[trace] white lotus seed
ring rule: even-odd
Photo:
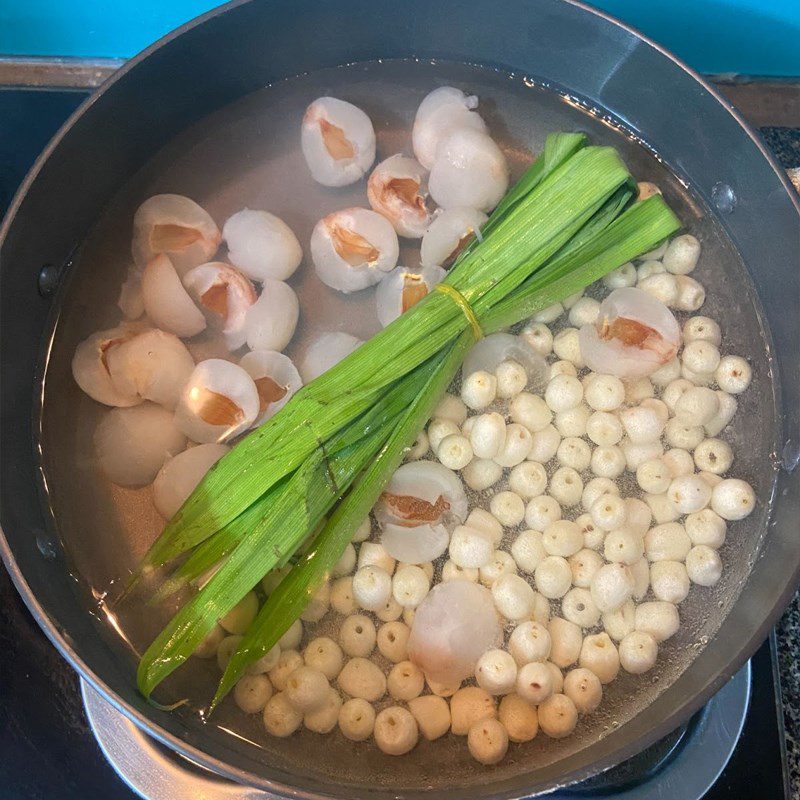
[[[719,324],[711,318],[706,316],[695,316],[690,318],[684,323],[683,330],[683,341],[686,343],[697,340],[702,340],[707,341],[719,347],[721,340],[721,330]]]
[[[578,471],[582,471],[588,468],[591,462],[592,456],[592,451],[586,442],[579,438],[575,437],[567,437],[562,440],[557,451],[557,458],[561,466],[568,467]]]
[[[596,573],[603,564],[603,559],[598,553],[591,549],[585,548],[570,556],[568,560],[572,573],[572,581],[575,586],[581,588],[589,588]]]
[[[554,424],[559,433],[565,437],[578,437],[586,435],[586,428],[591,412],[588,406],[582,403],[573,408],[558,412],[555,416],[554,420]]]
[[[613,445],[606,447],[598,447],[593,451],[590,462],[591,471],[594,475],[611,479],[619,477],[625,470],[627,466],[627,461],[624,453],[620,447]]]
[[[506,730],[502,723],[495,719],[487,719],[476,723],[471,727],[468,733],[468,748],[470,753],[475,760],[484,765],[493,765],[498,763],[505,757],[508,747],[509,738]]]
[[[605,632],[588,636],[583,641],[578,662],[581,667],[589,670],[596,676],[602,684],[609,684],[616,678],[619,671],[620,663],[618,650],[608,633]]]
[[[375,626],[371,619],[365,615],[351,615],[344,620],[339,632],[339,642],[343,650],[348,656],[365,658],[371,654],[376,644],[376,631]]]
[[[507,552],[500,550],[495,550],[490,561],[485,565],[479,569],[479,579],[482,584],[488,588],[492,588],[493,584],[504,575],[509,574],[516,574],[517,568],[512,556]]]
[[[577,369],[575,364],[567,360],[559,360],[550,365],[549,379],[551,380],[558,375],[567,375],[573,377],[577,377]]]
[[[518,624],[511,634],[508,641],[508,648],[517,665],[521,666],[534,661],[546,661],[549,657],[551,646],[551,638],[548,628],[540,622],[530,620]]]
[[[635,630],[650,634],[657,643],[662,642],[674,635],[679,630],[680,622],[677,607],[672,603],[661,601],[644,602],[637,606],[635,612]]]
[[[638,280],[636,287],[646,292],[665,305],[669,307],[674,307],[678,298],[678,285],[675,276],[666,272],[651,274]]]
[[[592,374],[585,387],[584,394],[586,402],[593,410],[609,412],[618,409],[625,399],[625,387],[621,380],[616,376],[601,374]]]
[[[686,557],[686,572],[692,583],[707,587],[714,586],[721,578],[723,565],[717,551],[705,545],[697,545],[690,550]]]
[[[547,556],[535,567],[534,576],[537,589],[541,595],[548,599],[559,599],[568,591],[571,585],[572,573],[568,562],[561,556]]]
[[[694,312],[700,309],[704,303],[706,298],[706,291],[702,284],[695,279],[685,275],[676,275],[677,292],[677,296],[674,307],[679,311],[690,312]]]
[[[697,264],[702,249],[698,239],[690,234],[682,234],[671,240],[663,256],[663,263],[668,272],[678,275],[686,275],[693,271]]]
[[[565,360],[571,362],[574,366],[579,368],[584,366],[584,362],[580,351],[579,334],[578,329],[573,327],[567,327],[560,332],[554,337],[553,348],[554,352],[559,359]]]
[[[613,611],[617,609],[631,597],[635,586],[635,582],[630,570],[627,566],[621,563],[612,563],[605,565],[599,569],[594,577],[590,588],[592,597],[597,607],[603,612]]]
[[[686,514],[696,512],[707,506],[712,496],[712,488],[698,475],[685,475],[674,478],[667,492],[667,496],[675,505],[680,514]]]
[[[374,566],[380,568],[389,575],[393,574],[396,564],[396,560],[387,553],[382,544],[378,542],[363,542],[359,548],[357,566],[360,569],[366,566]]]
[[[642,377],[628,379],[623,382],[625,387],[625,403],[632,406],[637,405],[648,399],[654,398],[655,390],[653,385],[648,376],[640,376]]]
[[[338,676],[337,682],[341,690],[351,697],[359,697],[370,702],[375,702],[381,699],[386,693],[386,678],[383,672],[374,662],[362,657],[355,657],[347,662]]]
[[[553,413],[546,403],[540,396],[526,392],[522,392],[511,400],[508,407],[510,416],[513,422],[523,425],[533,433],[546,429],[552,421]]]
[[[434,411],[432,418],[437,419],[449,419],[460,427],[466,421],[468,413],[466,406],[460,398],[454,395],[447,393],[441,400]]]
[[[511,693],[502,698],[498,711],[498,718],[508,732],[509,740],[515,742],[526,742],[532,740],[538,732],[538,718],[536,707],[517,694]]]
[[[662,274],[667,271],[659,259],[646,259],[637,267],[637,283],[644,280],[652,275]]]
[[[650,375],[650,379],[656,386],[665,387],[673,381],[680,378],[681,364],[679,359],[676,357]]]
[[[496,608],[503,618],[513,621],[528,619],[532,616],[535,605],[535,593],[532,587],[522,578],[515,574],[503,574],[491,584],[492,594]]]
[[[250,675],[245,674],[237,683],[234,689],[234,699],[238,707],[246,714],[252,714],[262,712],[273,693],[273,687],[267,675],[263,674]]]
[[[630,407],[619,412],[619,416],[629,440],[635,444],[646,444],[658,441],[666,424],[653,409],[642,406]]]
[[[659,561],[650,566],[650,581],[654,596],[659,600],[675,604],[679,604],[687,597],[690,586],[690,580],[685,565],[677,561]]]
[[[475,669],[475,677],[477,685],[492,695],[503,695],[513,691],[516,683],[517,673],[517,663],[508,651],[500,649],[492,649],[487,651],[478,659]]]
[[[543,533],[537,530],[530,529],[524,531],[517,536],[510,549],[511,554],[519,570],[532,575],[538,565],[548,554],[543,543]]]
[[[644,536],[645,553],[649,561],[653,562],[660,561],[684,561],[691,546],[691,541],[685,530],[684,526],[676,522],[668,522],[657,525],[649,530]]]
[[[374,565],[367,565],[359,569],[354,575],[352,587],[354,599],[360,607],[372,611],[376,611],[384,606],[392,594],[392,578],[388,572]]]
[[[413,749],[418,740],[418,728],[415,719],[408,710],[398,706],[392,706],[378,713],[375,719],[373,737],[380,750],[387,754],[396,756],[403,755]]]
[[[552,352],[553,336],[547,325],[541,322],[531,322],[526,324],[520,333],[520,335],[532,349],[541,355],[546,357]]]
[[[544,399],[548,407],[554,412],[562,411],[578,406],[583,398],[583,387],[578,379],[567,375],[559,375],[550,380],[545,391]]]
[[[457,690],[452,696],[450,702],[451,724],[451,730],[453,734],[460,736],[466,735],[473,724],[482,720],[496,718],[497,712],[494,699],[489,693],[477,686],[469,686]]]
[[[390,696],[395,700],[407,702],[421,694],[424,688],[425,680],[422,670],[415,664],[407,660],[398,663],[391,669],[387,678],[387,690]]]
[[[638,466],[636,472],[636,479],[638,484],[642,490],[649,493],[658,494],[665,492],[668,489],[673,477],[663,458],[646,460]]]
[[[592,506],[599,498],[605,494],[619,495],[619,488],[615,482],[607,478],[598,477],[590,480],[586,485],[582,494],[581,502],[584,509],[589,513]]]
[[[619,646],[620,663],[623,669],[632,674],[642,674],[650,670],[656,663],[658,651],[658,644],[650,634],[642,631],[633,631],[622,639]]]
[[[618,563],[627,565],[632,568],[642,557],[644,553],[644,544],[642,538],[626,528],[620,528],[608,533],[605,538],[603,552],[606,560],[612,563]]]
[[[548,555],[555,556],[568,557],[573,555],[584,547],[584,538],[580,527],[573,521],[561,519],[549,524],[545,529],[542,536],[542,544]]]
[[[541,463],[546,463],[554,457],[561,440],[561,436],[554,426],[550,425],[540,431],[533,433],[532,438],[532,444],[527,459]]]
[[[614,641],[619,642],[634,630],[635,612],[635,605],[632,600],[628,600],[621,606],[613,612],[606,612],[602,614],[601,621],[604,629]]]
[[[551,477],[548,490],[550,495],[558,501],[561,505],[569,507],[574,506],[581,502],[582,493],[584,487],[583,482],[578,472],[574,469],[567,467],[561,467],[555,471]]]
[[[494,551],[494,546],[490,537],[483,532],[467,526],[459,525],[454,530],[448,547],[449,557],[457,566],[466,569],[478,569],[490,562]]]
[[[724,356],[715,368],[715,379],[720,389],[729,394],[738,394],[746,390],[752,379],[752,369],[746,360],[738,356]]]
[[[719,400],[716,392],[706,387],[693,387],[682,394],[678,399],[675,405],[675,415],[678,420],[688,425],[697,426],[706,425],[719,411]]]
[[[564,694],[555,693],[538,707],[539,724],[541,729],[548,737],[557,739],[569,736],[574,730],[577,724],[578,712],[572,700]]]
[[[408,703],[409,710],[416,720],[420,732],[426,740],[432,741],[441,737],[450,729],[450,709],[446,699],[435,695],[425,695],[411,699]]]
[[[494,485],[502,478],[503,472],[503,468],[491,459],[481,458],[474,458],[463,468],[462,476],[468,487],[476,491],[482,491]]]
[[[459,433],[446,436],[441,442],[436,450],[437,456],[442,465],[452,470],[460,470],[467,466],[473,459],[473,451],[468,439]]]
[[[491,459],[498,454],[506,438],[506,424],[502,415],[494,412],[476,416],[470,432],[470,444],[476,457],[486,459]]]
[[[305,665],[321,672],[329,681],[335,679],[341,670],[344,659],[343,653],[339,645],[331,638],[322,636],[311,640],[306,647],[303,653]]]
[[[461,398],[468,407],[473,410],[480,410],[491,404],[495,400],[497,389],[497,378],[492,374],[479,370],[467,376],[462,383]]]
[[[661,459],[666,466],[671,477],[674,478],[693,474],[694,470],[694,460],[691,453],[684,449],[680,448],[672,448],[663,455]]]
[[[270,698],[263,709],[263,720],[265,728],[270,735],[282,738],[286,738],[295,732],[302,725],[303,714],[290,704],[284,692],[280,691]]]
[[[584,588],[574,587],[567,592],[562,599],[561,610],[563,617],[567,620],[583,628],[592,628],[599,622],[601,614],[591,597],[590,591]]]
[[[526,461],[512,468],[509,477],[509,488],[524,500],[529,500],[540,495],[545,491],[547,484],[547,475],[545,469],[540,463],[532,461]]]
[[[652,513],[648,505],[642,499],[630,497],[625,500],[627,512],[627,518],[626,527],[638,535],[643,537],[645,533],[649,530],[652,520]]]
[[[605,531],[611,531],[615,529],[620,528],[625,524],[627,515],[627,508],[624,500],[616,494],[604,494],[595,501],[589,512],[595,525]]]
[[[551,649],[549,658],[557,667],[565,668],[578,661],[583,639],[582,631],[579,626],[563,618],[553,617],[548,625],[551,638]]]
[[[504,467],[511,468],[525,460],[529,454],[533,445],[533,437],[529,430],[521,424],[511,423],[506,428],[505,438],[500,450],[493,458],[495,462]]]
[[[500,522],[488,511],[482,508],[474,508],[469,514],[465,523],[466,525],[482,532],[489,537],[495,547],[498,547],[503,537],[503,528]]]
[[[680,514],[672,501],[666,493],[660,494],[653,494],[645,493],[644,500],[650,508],[654,523],[660,524],[672,522],[680,518]]]
[[[415,565],[405,565],[398,569],[391,581],[393,597],[400,606],[416,608],[428,594],[430,587],[430,580],[427,574],[419,567]]]
[[[536,705],[545,701],[553,693],[552,677],[550,669],[542,662],[531,662],[524,665],[518,670],[516,678],[516,693],[529,703]]]
[[[305,666],[300,666],[287,677],[284,692],[285,697],[291,705],[303,713],[319,708],[325,701],[329,687],[328,680],[320,670]]]
[[[561,507],[558,502],[554,497],[547,495],[541,495],[530,500],[526,508],[525,517],[526,524],[531,528],[535,530],[542,531],[546,529],[549,524],[561,518],[562,514]]]
[[[683,449],[691,451],[699,445],[705,437],[705,431],[701,426],[689,425],[675,418],[669,421],[665,427],[665,438],[667,442],[671,447]]]
[[[495,369],[495,375],[497,382],[497,397],[503,399],[508,399],[514,397],[524,390],[528,380],[528,376],[526,370],[518,362],[511,360],[505,360],[498,365]]]
[[[586,434],[589,439],[597,445],[605,447],[615,445],[622,439],[623,433],[622,425],[617,415],[601,411],[596,411],[587,419]]]
[[[628,262],[606,274],[602,280],[603,284],[610,289],[622,288],[635,286],[637,278],[637,274],[636,269],[632,263]]]
[[[372,705],[367,701],[361,698],[353,698],[344,702],[339,711],[338,720],[339,728],[344,737],[352,741],[363,741],[369,738],[373,733],[376,713]]]
[[[704,340],[695,340],[685,344],[681,357],[681,363],[694,373],[704,374],[707,373],[714,373],[720,363],[720,353],[716,346],[711,342]]]
[[[725,542],[727,526],[725,520],[709,507],[698,512],[690,514],[685,518],[685,530],[693,545],[704,545],[716,550]]]

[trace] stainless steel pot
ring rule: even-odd
[[[46,149],[21,188],[0,231],[2,307],[2,555],[21,594],[52,642],[89,683],[153,737],[221,775],[287,795],[349,797],[417,797],[432,789],[441,797],[522,797],[585,778],[633,754],[682,722],[728,679],[757,647],[795,589],[800,571],[800,482],[794,471],[800,457],[800,375],[797,368],[800,295],[800,208],[788,184],[756,136],[716,92],[677,60],[630,29],[585,6],[563,0],[509,0],[491,8],[477,3],[370,0],[252,0],[227,5],[176,31],[129,63],[77,111]],[[447,740],[421,745],[405,759],[392,759],[335,737],[324,740],[308,735],[255,747],[187,714],[164,712],[148,704],[136,693],[131,657],[98,621],[98,609],[74,556],[97,532],[94,518],[80,525],[85,492],[50,503],[71,468],[63,452],[40,452],[49,440],[41,431],[42,381],[53,349],[53,370],[75,316],[77,287],[87,286],[85,239],[118,191],[151,156],[187,126],[251,91],[286,77],[341,64],[412,56],[484,65],[528,75],[623,127],[651,148],[689,190],[683,211],[705,216],[709,238],[717,238],[730,266],[720,287],[734,341],[753,348],[758,389],[743,407],[742,467],[756,486],[762,503],[729,551],[726,583],[710,602],[696,601],[686,614],[694,620],[673,643],[659,684],[619,681],[609,691],[609,713],[583,725],[581,735],[556,743],[539,740],[514,750],[504,764],[489,771],[471,765],[463,747]],[[106,558],[116,545],[111,538],[96,558]],[[70,427],[70,415],[61,413],[60,428]]]

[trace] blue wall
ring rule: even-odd
[[[597,0],[594,4],[638,28],[676,53],[699,71],[714,73],[735,72],[754,75],[800,75],[800,0]],[[218,4],[210,0],[0,0],[0,54],[123,57],[131,56],[179,24]]]

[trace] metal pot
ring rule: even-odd
[[[800,573],[797,520],[800,516],[800,483],[793,472],[800,456],[800,375],[797,370],[800,210],[787,182],[756,136],[716,92],[677,60],[635,32],[592,9],[566,0],[509,0],[492,9],[476,3],[365,0],[254,0],[232,3],[184,26],[126,65],[72,116],[41,156],[21,188],[0,231],[2,298],[2,556],[23,598],[54,645],[93,687],[153,737],[219,774],[282,794],[309,797],[418,797],[432,789],[441,797],[522,797],[585,778],[637,752],[684,721],[733,675],[760,643],[793,592]],[[760,389],[743,406],[748,438],[741,449],[742,467],[763,501],[728,553],[729,575],[719,591],[688,609],[693,620],[672,644],[660,683],[624,682],[609,690],[609,713],[582,726],[582,734],[558,743],[536,740],[488,772],[471,765],[463,747],[447,740],[421,745],[403,760],[385,757],[366,746],[306,735],[253,746],[189,715],[158,710],[137,694],[131,656],[97,619],[110,611],[91,596],[78,556],[100,524],[94,516],[79,524],[89,492],[51,502],[71,469],[42,423],[43,379],[51,356],[56,373],[80,304],[75,296],[87,283],[84,241],[117,192],[156,151],[190,124],[254,90],[289,76],[348,63],[413,56],[485,65],[531,76],[594,112],[595,125],[612,120],[653,150],[689,191],[682,212],[704,217],[707,235],[720,242],[720,257],[727,260],[721,287],[734,343],[750,349]],[[44,405],[59,405],[48,382]],[[70,428],[70,415],[54,413],[62,428]]]

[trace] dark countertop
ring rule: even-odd
[[[786,748],[790,781],[793,797],[800,797],[800,592],[795,597],[776,628],[778,648],[782,698],[783,700]]]
[[[783,700],[787,757],[793,796],[800,797],[800,592],[798,592],[776,628],[778,647],[782,696]],[[765,127],[760,130],[767,143],[786,169],[800,168],[800,118],[796,121],[797,127]],[[795,94],[800,99],[800,88],[795,87]]]

